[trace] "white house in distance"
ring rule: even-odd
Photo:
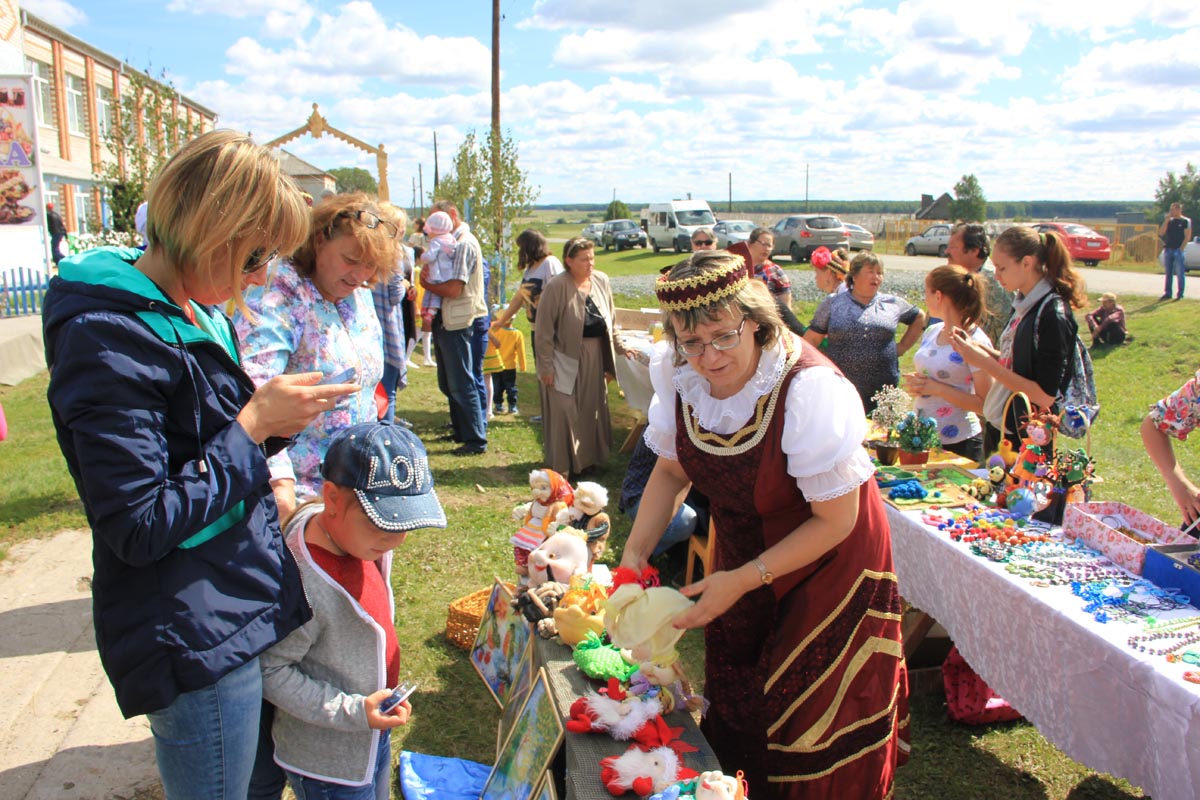
[[[315,203],[319,203],[324,191],[337,192],[335,177],[306,161],[279,147],[278,152],[281,167],[285,174],[291,177],[300,190],[310,195]]]

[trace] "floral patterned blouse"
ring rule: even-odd
[[[370,288],[361,288],[336,304],[325,299],[310,279],[301,277],[287,261],[278,265],[265,286],[250,286],[245,301],[257,322],[236,311],[234,318],[244,369],[258,386],[276,375],[319,371],[330,377],[352,366],[362,391],[339,399],[334,409],[323,414],[296,436],[287,449],[268,460],[272,480],[294,477],[297,502],[319,495],[322,482],[320,467],[329,439],[342,429],[378,418],[373,391],[383,375],[382,330],[376,314]]]
[[[1192,377],[1172,394],[1153,405],[1148,416],[1160,432],[1184,441],[1200,422],[1200,369]]]

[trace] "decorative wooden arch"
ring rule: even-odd
[[[319,138],[325,133],[372,154],[376,157],[378,176],[378,198],[382,201],[390,201],[387,179],[387,154],[383,143],[374,148],[359,139],[329,125],[326,119],[318,113],[318,104],[314,102],[312,106],[313,111],[304,126],[266,143],[268,148],[282,145],[308,132],[315,138]]]

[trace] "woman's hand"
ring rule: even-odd
[[[968,332],[957,326],[950,330],[950,340],[953,348],[964,360],[970,366],[980,368],[988,361],[993,359],[991,353],[972,338]]]
[[[743,574],[743,568],[732,571],[718,571],[694,583],[681,588],[679,592],[689,597],[701,596],[696,604],[673,619],[671,624],[678,629],[686,629],[702,627],[723,614],[745,594],[762,583],[756,571],[752,579]]]
[[[550,387],[554,387],[554,372],[544,374],[538,376],[543,385]]]
[[[282,478],[271,481],[271,486],[278,508],[278,514],[281,525],[294,511],[297,505],[295,490],[295,479]]]
[[[929,380],[928,376],[924,374],[916,372],[903,374],[903,388],[911,395],[915,397],[927,396],[931,394],[929,390],[929,384],[934,382]]]
[[[333,409],[337,399],[361,390],[358,383],[345,383],[318,385],[323,373],[311,372],[291,375],[285,374],[273,377],[258,388],[237,416],[237,420],[255,443],[261,443],[272,436],[289,437],[303,430],[319,415]]]
[[[368,725],[371,729],[388,730],[406,724],[412,712],[411,706],[408,700],[403,701],[392,709],[386,714],[381,714],[378,710],[379,705],[392,694],[392,690],[384,688],[365,697],[364,702]]]

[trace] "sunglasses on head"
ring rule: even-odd
[[[383,219],[373,211],[367,210],[352,211],[344,210],[335,215],[335,219],[348,218],[355,219],[365,227],[372,230],[381,226],[394,240],[399,234],[399,228],[395,223]]]
[[[714,240],[710,239],[696,239],[692,241],[694,245],[701,245],[705,246],[714,244]]]

